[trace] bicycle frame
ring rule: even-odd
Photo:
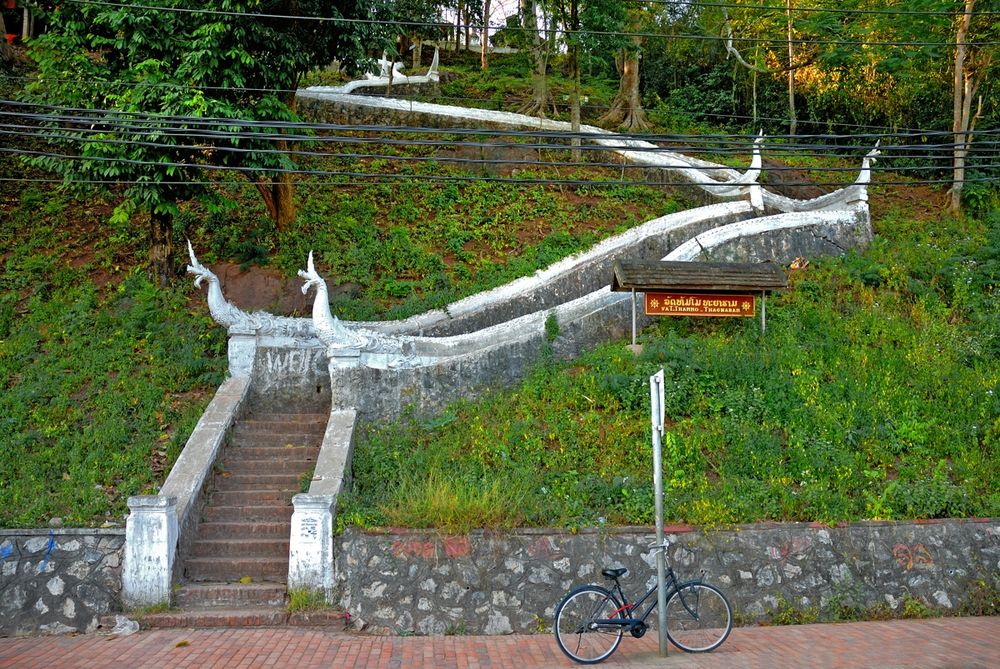
[[[645,624],[646,620],[656,607],[658,602],[654,596],[657,590],[656,584],[649,590],[636,602],[630,604],[620,584],[619,579],[615,578],[613,587],[611,589],[612,593],[616,592],[623,605],[613,613],[617,616],[622,610],[630,614],[627,618],[598,619],[593,621],[596,625],[607,626],[618,626],[630,629],[639,623]],[[699,583],[700,579],[683,583],[678,582],[676,574],[668,564],[666,577],[667,581],[667,599],[682,587],[691,583]],[[654,597],[644,612],[638,617],[632,617],[632,613],[643,605],[650,597]],[[688,608],[685,602],[684,607]]]

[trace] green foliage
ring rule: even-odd
[[[965,599],[958,607],[960,614],[974,616],[995,616],[1000,615],[1000,579],[995,571],[991,580],[979,579],[967,589]]]
[[[70,527],[122,521],[127,496],[152,492],[183,447],[211,391],[222,379],[225,339],[205,314],[188,310],[186,290],[158,290],[141,274],[128,272],[118,286],[97,287],[89,275],[115,269],[64,258],[71,233],[62,226],[62,209],[72,202],[50,193],[36,203],[36,192],[27,191],[20,207],[12,208],[0,224],[0,239],[7,250],[0,282],[0,399],[0,524],[5,527],[41,526],[50,517],[59,516]]]
[[[279,237],[272,264],[289,274],[300,268],[310,249],[323,273],[333,279],[333,306],[337,314],[350,319],[401,318],[433,308],[440,308],[457,299],[529,274],[575,252],[583,251],[602,238],[683,206],[676,198],[661,191],[629,185],[568,189],[474,181],[460,182],[401,181],[393,184],[356,185],[335,191],[307,180],[299,188],[303,200],[296,222]],[[397,168],[464,176],[468,174],[443,165],[430,164],[413,167],[404,162]],[[254,231],[261,218],[250,213],[243,226],[230,219],[226,233],[239,237],[238,229]],[[553,173],[541,170],[522,175],[531,178],[545,178]],[[388,144],[377,151],[400,151]],[[219,236],[206,226],[205,235]],[[336,290],[336,284],[343,284],[348,290]]]
[[[546,341],[551,344],[553,342],[557,339],[560,333],[560,328],[556,314],[553,310],[547,317],[545,321],[544,326]]]
[[[776,605],[770,608],[767,614],[769,624],[780,626],[811,624],[818,622],[820,619],[819,607],[814,606],[795,607],[782,597],[778,596]]]
[[[97,184],[124,183],[125,205],[118,210],[122,215],[141,210],[165,216],[177,215],[180,200],[206,194],[202,165],[251,169],[260,178],[294,166],[289,154],[283,152],[278,129],[246,121],[288,122],[296,120],[284,91],[294,90],[301,75],[335,57],[352,69],[367,61],[364,49],[386,41],[386,24],[366,20],[379,17],[379,8],[357,0],[302,0],[278,13],[308,17],[341,16],[362,21],[342,24],[261,16],[261,0],[216,0],[208,3],[177,2],[178,8],[216,11],[168,11],[155,7],[70,4],[46,13],[46,31],[33,42],[30,53],[38,68],[37,79],[24,91],[26,100],[48,106],[92,110],[89,129],[66,126],[53,110],[49,133],[55,151],[34,161],[38,166],[61,174],[68,183],[85,189]]]
[[[454,467],[462,471],[463,495],[470,481],[517,481],[523,488],[523,505],[514,515],[525,525],[630,524],[652,522],[649,450],[648,376],[663,367],[668,436],[664,442],[665,516],[670,520],[712,525],[763,520],[837,521],[998,515],[997,474],[1000,468],[1000,409],[996,355],[996,221],[920,220],[896,211],[875,222],[881,235],[866,254],[822,259],[792,274],[790,290],[769,300],[766,337],[752,320],[663,319],[643,332],[644,352],[637,358],[618,343],[597,348],[569,364],[544,363],[514,390],[450,408],[449,419],[436,424],[386,427],[364,437],[355,456],[355,479],[360,485],[349,507],[359,523],[377,525],[386,521],[383,509],[406,506],[408,496],[380,497],[393,481]]]
[[[900,617],[907,619],[921,619],[931,617],[932,611],[922,600],[907,593],[903,596],[901,604],[901,612]]]

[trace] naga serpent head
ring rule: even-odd
[[[187,266],[187,272],[197,275],[194,282],[195,287],[200,287],[202,281],[206,280],[210,282],[218,280],[216,276],[212,271],[205,267],[197,260],[190,240],[187,240],[188,251],[191,264]]]
[[[318,291],[321,285],[325,286],[325,282],[318,274],[315,269],[313,258],[313,252],[310,250],[307,263],[307,270],[298,270],[297,275],[306,280],[301,290],[304,295],[307,294],[310,287],[316,286]]]

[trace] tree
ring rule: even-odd
[[[0,10],[0,64],[9,65],[13,63],[15,59],[15,53],[13,47],[7,43],[4,38],[7,33],[3,12]]]
[[[614,39],[610,43],[613,48],[620,45],[621,36],[614,35],[621,32],[624,25],[625,13],[622,4],[616,0],[557,0],[556,6],[563,28],[568,52],[571,78],[573,82],[570,98],[571,129],[573,133],[579,133],[581,118],[581,69],[580,60],[582,51],[593,52],[601,48],[609,49],[609,35]],[[579,137],[573,137],[572,142],[572,159],[577,162],[581,158]]]
[[[48,17],[50,30],[38,40],[31,53],[38,65],[37,80],[27,88],[28,100],[59,108],[50,118],[48,135],[69,157],[44,157],[37,162],[63,175],[66,185],[85,186],[94,181],[119,183],[124,200],[115,215],[124,221],[140,210],[150,214],[150,271],[162,285],[174,275],[172,228],[179,201],[206,194],[203,165],[242,170],[255,185],[280,231],[295,218],[290,171],[294,168],[280,124],[294,121],[294,92],[301,74],[336,57],[349,68],[356,68],[366,60],[366,47],[384,48],[389,31],[385,23],[317,21],[308,17],[374,18],[380,16],[369,2],[357,0],[171,0],[158,7],[73,4],[59,5]]]
[[[768,50],[767,55],[771,63],[766,64],[750,63],[745,60],[738,49],[734,45],[734,34],[729,14],[724,6],[723,11],[724,25],[726,33],[726,50],[743,67],[754,72],[785,77],[787,82],[787,91],[789,122],[789,135],[796,135],[798,119],[796,109],[796,71],[814,63],[821,52],[815,47],[805,54],[796,52],[795,45],[798,34],[794,28],[792,0],[786,0],[783,25],[786,50],[786,60],[782,64],[773,50]],[[750,22],[759,26],[769,22],[760,20],[761,15],[759,11]]]
[[[973,23],[976,0],[965,0],[964,11],[957,17],[953,77],[953,119],[952,128],[954,137],[953,160],[953,180],[950,192],[950,209],[956,214],[961,211],[961,195],[965,185],[966,159],[971,148],[976,124],[982,114],[982,98],[980,97],[973,114],[973,105],[978,95],[980,87],[994,63],[994,49],[971,47],[968,42]]]
[[[616,61],[616,67],[620,76],[619,90],[608,111],[600,121],[632,131],[642,131],[649,127],[642,106],[640,92],[640,57],[644,39],[637,34],[633,34],[631,38],[621,44]],[[642,2],[637,5],[629,6],[627,25],[631,32],[637,33],[655,17],[655,6]]]
[[[422,59],[422,42],[427,39],[437,39],[443,35],[445,24],[441,23],[441,3],[436,0],[394,0],[392,8],[392,12],[395,19],[401,23],[400,31],[404,38],[404,42],[400,51],[401,57],[408,48],[412,48],[412,69],[417,70],[420,66]]]
[[[525,114],[536,115],[544,119],[550,111],[554,115],[556,111],[554,101],[548,85],[547,72],[551,52],[549,40],[539,32],[539,12],[544,26],[546,21],[544,5],[536,0],[521,0],[520,11],[521,26],[530,43],[524,43],[523,47],[530,50],[533,63],[532,78],[532,97],[519,111]]]
[[[482,5],[482,14],[483,24],[480,48],[480,55],[481,69],[485,71],[488,67],[489,41],[489,26],[492,0],[483,0]]]

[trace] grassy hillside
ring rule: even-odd
[[[645,349],[637,359],[620,342],[606,345],[571,362],[542,364],[519,388],[476,402],[457,405],[432,423],[372,429],[359,445],[355,457],[355,491],[340,522],[367,525],[436,526],[460,532],[478,526],[633,524],[652,522],[653,500],[647,377],[665,369],[668,433],[664,448],[666,516],[670,521],[709,525],[765,520],[835,521],[1000,515],[1000,305],[995,289],[1000,276],[1000,213],[962,221],[938,215],[915,217],[924,206],[917,199],[913,208],[896,207],[876,218],[877,241],[866,254],[813,260],[807,268],[791,272],[789,290],[768,303],[768,332],[762,336],[755,320],[664,319],[641,334]]]
[[[356,488],[341,522],[429,526],[460,530],[475,526],[556,525],[649,522],[652,512],[646,378],[662,366],[667,371],[670,438],[666,443],[669,518],[707,524],[763,519],[824,520],[1000,514],[999,310],[995,293],[1000,267],[1000,214],[951,220],[926,206],[942,194],[888,187],[873,193],[877,241],[866,254],[819,260],[792,274],[790,291],[769,301],[769,332],[763,338],[752,321],[664,320],[642,334],[647,349],[637,360],[616,342],[568,363],[546,362],[512,391],[453,407],[428,425],[391,426],[368,433],[359,443],[355,466]],[[0,181],[0,527],[41,527],[57,516],[68,526],[123,522],[126,496],[156,491],[225,371],[225,332],[209,319],[203,296],[181,277],[167,290],[156,289],[145,276],[147,220],[111,223],[116,196],[66,195],[45,181]],[[627,184],[604,187],[520,186],[484,181],[435,182],[418,178],[433,174],[478,177],[448,161],[461,155],[441,148],[430,163],[394,159],[428,152],[419,146],[366,144],[367,158],[325,156],[302,161],[307,169],[414,176],[416,180],[367,180],[319,175],[297,177],[298,220],[279,235],[252,187],[235,176],[217,177],[211,203],[184,202],[174,237],[192,239],[205,265],[233,262],[292,278],[310,249],[335,292],[334,311],[349,319],[404,317],[522,276],[639,222],[692,205],[675,195]],[[499,62],[492,76],[457,75],[446,81],[445,94],[478,98],[507,73]],[[543,179],[617,179],[620,173],[592,167],[535,167],[521,175]],[[9,154],[0,154],[0,177],[46,180],[50,175],[25,167]],[[527,94],[524,81],[511,97],[499,90],[504,107]],[[356,152],[356,144],[327,144],[329,154]],[[614,88],[590,90],[594,100],[608,100]],[[809,170],[828,164],[813,158],[798,167]],[[728,156],[742,166],[748,156]]]
[[[225,371],[226,332],[209,319],[203,295],[181,277],[167,290],[156,289],[145,276],[147,222],[141,217],[127,224],[110,223],[116,197],[71,197],[47,183],[2,182],[0,188],[3,205],[0,236],[0,527],[44,526],[54,516],[70,526],[123,522],[128,495],[156,492]],[[190,237],[206,265],[228,260],[292,278],[311,250],[315,250],[318,268],[337,289],[334,311],[347,319],[404,317],[523,276],[641,221],[689,206],[680,199],[660,191],[625,184],[600,188],[526,187],[478,181],[366,183],[305,176],[298,181],[298,221],[279,236],[252,186],[237,180],[219,180],[212,206],[186,202],[174,229],[176,238]],[[447,165],[363,165],[365,169],[474,176]],[[539,178],[616,178],[589,168],[538,171]],[[44,179],[49,175],[23,167],[3,153],[2,175]],[[351,168],[357,161],[315,158],[309,166],[330,170]]]

